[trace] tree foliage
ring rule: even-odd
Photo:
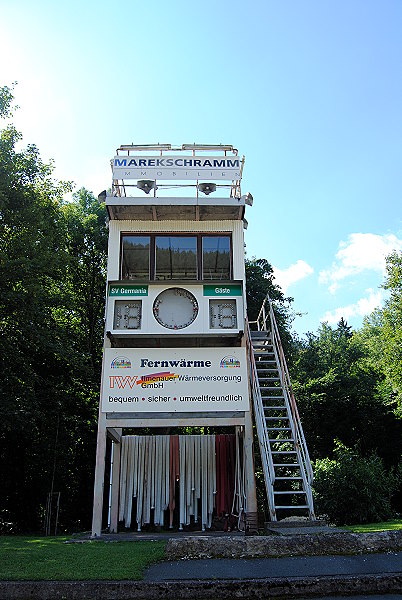
[[[396,469],[401,460],[402,452],[402,421],[400,408],[401,394],[401,353],[402,309],[401,256],[395,253],[387,258],[387,277],[384,287],[392,292],[383,309],[377,309],[366,319],[360,331],[352,331],[343,318],[334,329],[324,322],[315,334],[309,333],[304,340],[298,340],[296,344],[296,358],[292,365],[294,387],[311,456],[316,460],[317,478],[316,488],[321,509],[333,515],[333,520],[348,522],[381,519],[388,513],[389,502],[391,497],[395,509],[401,511],[401,491],[385,499],[382,514],[376,499],[385,497],[384,490],[368,490],[363,486],[359,489],[358,476],[364,479],[364,472],[372,468],[385,486],[387,479],[381,475],[383,469]],[[345,486],[330,513],[329,505],[337,492],[337,483]],[[350,517],[346,517],[346,505],[354,506],[361,502],[361,511],[352,509]],[[370,494],[374,494],[371,513],[366,505],[371,503]],[[340,440],[333,455],[333,439]],[[354,454],[344,448],[355,448]],[[354,480],[352,470],[357,469]],[[369,477],[366,485],[372,485]]]
[[[336,440],[333,459],[328,458],[318,459],[315,463],[314,497],[317,511],[321,514],[327,515],[330,521],[336,525],[366,523],[386,520],[394,516],[391,500],[397,489],[399,483],[398,478],[394,473],[386,470],[380,458],[375,453],[365,458],[358,451],[347,447]]]
[[[253,258],[245,260],[246,286],[247,316],[253,330],[256,327],[254,323],[259,316],[263,304],[268,294],[273,304],[275,316],[278,326],[283,346],[289,360],[291,360],[293,348],[293,343],[291,329],[291,324],[293,319],[290,306],[293,298],[285,298],[281,288],[275,283],[273,269],[270,263],[265,259],[259,259]],[[268,312],[268,304],[266,303],[266,309]]]
[[[64,193],[72,188],[70,184],[57,182],[52,176],[53,165],[43,163],[36,147],[31,145],[22,150],[16,150],[22,136],[10,124],[1,130],[0,139],[0,407],[4,423],[0,435],[0,459],[3,465],[0,525],[23,529],[36,529],[40,527],[47,494],[51,491],[61,491],[61,522],[70,526],[88,516],[91,507],[96,413],[100,373],[107,233],[105,207],[84,189],[76,194],[72,203],[63,203]],[[11,115],[12,89],[0,88],[0,113],[4,118]]]
[[[373,363],[367,360],[365,347],[361,342],[361,338],[353,333],[350,328],[342,319],[335,329],[323,322],[316,335],[309,333],[306,340],[298,342],[297,357],[293,365],[293,383],[310,452],[314,459],[331,456],[334,438],[338,439],[347,446],[354,447],[357,443],[365,456],[375,451],[383,458],[388,466],[395,464],[402,450],[402,424],[381,394],[383,375]]]
[[[250,259],[246,259],[245,265],[246,275],[247,312],[250,321],[255,321],[257,318],[262,305],[268,293],[272,301],[276,301],[283,303],[285,299],[281,289],[274,281],[274,275],[272,265],[265,259],[259,259],[254,258]]]
[[[402,252],[393,252],[387,259],[387,275],[384,288],[390,292],[390,297],[386,302],[383,310],[381,314],[382,363],[386,377],[389,383],[402,416]]]

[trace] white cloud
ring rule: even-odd
[[[373,288],[368,288],[366,291],[369,295],[358,300],[355,304],[351,304],[343,307],[339,307],[332,311],[327,311],[324,316],[320,318],[320,322],[328,322],[330,325],[337,324],[340,320],[342,316],[346,321],[352,317],[356,316],[360,316],[362,317],[371,313],[382,303],[384,296],[383,292],[380,290],[374,292]]]
[[[368,233],[354,233],[349,235],[348,242],[341,241],[339,245],[339,249],[336,255],[336,259],[333,263],[330,269],[319,272],[319,282],[325,284],[329,284],[329,290],[333,295],[339,286],[339,282],[350,276],[358,274],[366,270],[371,270],[383,273],[385,272],[385,257],[390,254],[393,250],[402,250],[402,240],[391,234],[380,235]]]
[[[277,284],[281,287],[283,292],[286,294],[288,288],[294,283],[312,274],[314,270],[309,264],[302,260],[298,260],[297,262],[286,269],[282,270],[275,267],[273,267],[274,276]]]

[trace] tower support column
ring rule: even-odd
[[[253,444],[253,432],[251,412],[246,410],[245,415],[244,438],[245,466],[246,470],[246,534],[251,535],[258,532],[258,517],[257,502],[256,485],[254,465]]]
[[[117,533],[118,527],[119,496],[120,484],[120,466],[121,446],[121,442],[117,442],[113,441],[113,454],[112,477],[111,500],[110,525],[110,533]],[[121,428],[116,431],[121,435],[122,430]]]
[[[97,443],[96,460],[94,484],[93,518],[92,521],[92,533],[91,537],[99,537],[101,534],[103,509],[104,487],[105,466],[106,450],[106,415],[99,410],[98,430]]]

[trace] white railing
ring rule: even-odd
[[[256,321],[252,323],[257,325],[257,330],[270,332],[272,340],[273,349],[279,368],[279,374],[286,405],[292,417],[290,421],[291,427],[295,442],[295,446],[301,469],[301,476],[303,480],[307,502],[310,508],[310,517],[314,518],[313,498],[311,488],[313,481],[313,472],[305,438],[288,370],[287,365],[271,300],[268,293],[263,303]]]

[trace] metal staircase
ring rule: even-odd
[[[311,487],[313,479],[312,468],[297,408],[274,314],[271,300],[267,295],[256,322],[257,331],[248,331],[249,361],[255,420],[265,481],[270,517],[273,522],[288,516],[308,516],[311,520],[315,519]]]

